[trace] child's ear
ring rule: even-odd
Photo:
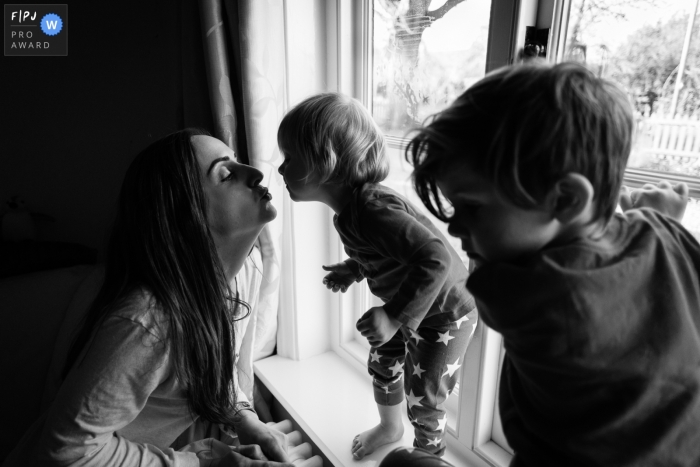
[[[571,172],[567,174],[556,182],[548,194],[549,204],[553,217],[563,224],[569,224],[573,222],[580,221],[588,222],[591,213],[593,201],[595,193],[592,185],[586,177],[580,174]]]

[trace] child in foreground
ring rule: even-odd
[[[635,128],[631,107],[622,91],[576,64],[545,65],[531,64],[497,70],[473,86],[415,136],[406,153],[415,166],[414,186],[427,208],[449,224],[449,233],[461,239],[463,248],[478,265],[467,281],[485,324],[502,334],[506,351],[500,383],[499,403],[504,433],[515,454],[511,466],[700,466],[700,283],[698,276],[700,245],[675,219],[647,208],[614,213]],[[646,203],[682,216],[688,188],[661,185],[621,199],[627,209],[644,197]],[[452,203],[450,213],[440,201],[439,192]]]
[[[444,404],[456,382],[459,368],[476,324],[474,301],[463,286],[469,275],[458,254],[429,220],[396,192],[380,184],[388,174],[383,137],[369,114],[358,101],[334,92],[311,97],[297,105],[282,120],[278,133],[278,143],[285,160],[279,169],[293,201],[320,201],[335,211],[334,223],[349,257],[346,261],[323,268],[330,272],[323,281],[333,292],[345,292],[350,285],[366,278],[371,291],[384,301],[384,305],[369,309],[357,323],[357,328],[371,345],[368,367],[373,379],[374,393],[380,416],[380,424],[356,436],[352,445],[353,457],[360,459],[380,446],[400,439],[403,434],[401,404],[406,393],[409,418],[415,429],[415,445],[438,455],[444,454],[446,416]]]

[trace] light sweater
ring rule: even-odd
[[[2,467],[26,467],[34,465],[116,467],[208,466],[209,453],[196,454],[209,446],[189,435],[205,433],[212,437],[212,429],[205,432],[189,411],[185,394],[175,375],[170,348],[166,343],[168,327],[164,314],[147,292],[139,291],[131,294],[101,325],[62,384],[49,408],[30,428],[6,460]],[[235,321],[236,353],[240,351],[249,318]],[[236,372],[237,401],[242,402],[250,401],[239,385]],[[183,439],[193,444],[182,447]],[[178,451],[170,447],[177,440]],[[213,431],[218,435],[218,426]]]

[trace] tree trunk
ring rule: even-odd
[[[395,68],[396,72],[394,79],[395,86],[407,103],[407,112],[411,118],[416,119],[418,107],[423,97],[417,95],[412,85],[415,74],[415,70],[418,65],[420,45],[424,31],[453,8],[464,0],[449,0],[439,8],[433,11],[429,10],[431,0],[409,0],[409,7],[404,14],[396,16],[394,25],[395,35],[396,53],[393,59],[398,61]]]

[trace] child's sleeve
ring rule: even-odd
[[[351,258],[349,258],[343,262],[345,262],[345,263],[351,271],[356,277],[355,282],[360,282],[364,279],[364,275],[363,275],[359,266],[358,262]]]
[[[361,216],[360,229],[366,240],[381,255],[394,260],[408,269],[407,275],[392,298],[383,305],[388,315],[398,320],[403,324],[413,329],[417,328],[437,298],[447,278],[451,263],[451,255],[441,240],[415,217],[407,211],[406,205],[400,199],[388,197],[372,201],[365,205]]]

